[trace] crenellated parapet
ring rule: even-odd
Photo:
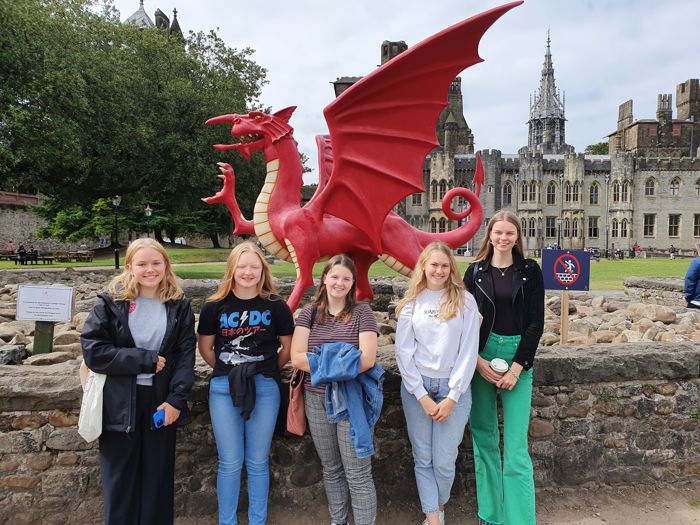
[[[638,157],[636,160],[636,166],[637,170],[656,171],[696,171],[700,170],[700,158],[695,157],[691,158],[684,157],[680,158],[672,157],[659,158],[655,157]]]

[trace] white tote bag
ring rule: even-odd
[[[83,361],[80,368],[80,378],[84,393],[82,399],[78,425],[78,432],[87,442],[91,442],[97,439],[100,435],[102,431],[103,391],[106,378],[106,374],[96,373],[89,369]]]

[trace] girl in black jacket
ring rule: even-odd
[[[470,422],[473,441],[479,521],[480,525],[534,525],[536,521],[533,470],[528,451],[528,432],[532,391],[532,366],[544,323],[544,288],[541,270],[534,260],[524,258],[520,221],[512,212],[499,211],[490,219],[482,246],[464,276],[465,287],[474,295],[483,318],[480,331],[477,371],[471,384],[473,401]],[[503,410],[503,461],[501,455],[496,396],[498,392]]]
[[[103,396],[103,430],[99,442],[105,523],[109,525],[134,525],[173,524],[173,504],[176,425],[189,417],[187,399],[194,380],[194,318],[191,308],[175,278],[166,251],[153,239],[139,239],[131,243],[126,253],[125,271],[110,283],[108,295],[100,295],[84,326],[81,338],[85,363],[94,372],[106,374]],[[155,428],[153,414],[162,410],[164,422],[162,428]]]

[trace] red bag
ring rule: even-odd
[[[295,368],[292,374],[289,385],[289,401],[288,406],[286,427],[288,433],[298,436],[303,436],[306,429],[306,423],[303,392],[302,388],[306,372]]]

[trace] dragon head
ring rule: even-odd
[[[297,106],[291,106],[272,114],[254,111],[247,114],[230,114],[217,116],[207,120],[205,124],[231,123],[231,136],[237,138],[239,142],[231,144],[216,144],[212,147],[218,150],[223,151],[234,149],[239,151],[246,159],[250,158],[251,153],[263,150],[284,137],[292,134],[293,128],[287,124]]]

